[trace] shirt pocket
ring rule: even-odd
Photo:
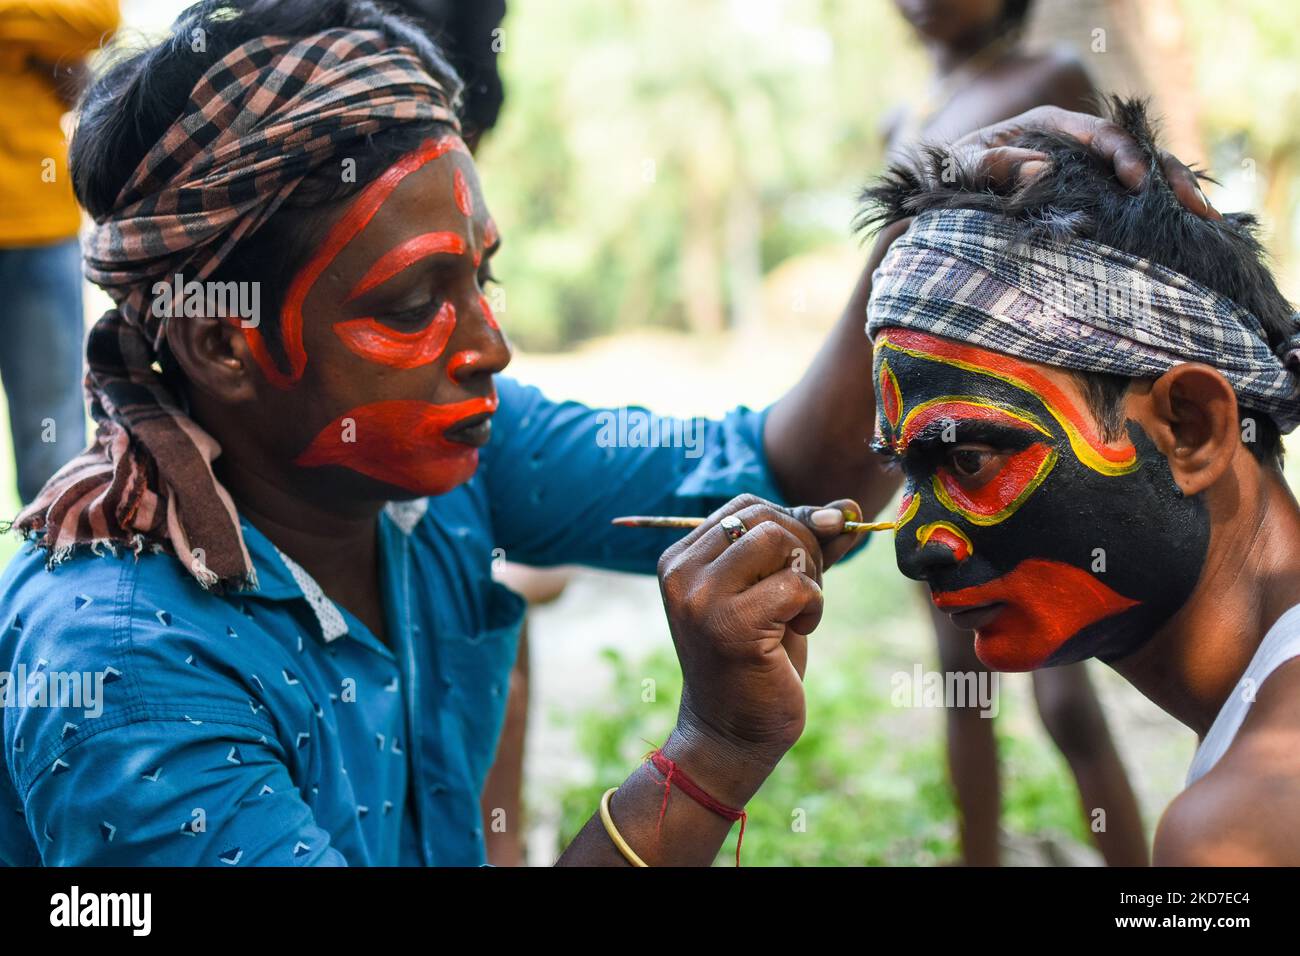
[[[516,659],[520,632],[527,605],[522,597],[503,585],[489,579],[486,585],[484,628],[476,633],[442,632],[438,642],[442,679],[455,717],[460,723],[468,768],[476,785],[480,787],[494,759],[505,712],[512,670]]]

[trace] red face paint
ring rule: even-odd
[[[410,333],[398,332],[371,318],[367,318],[337,323],[333,330],[349,349],[367,360],[399,369],[408,369],[431,363],[441,356],[456,326],[455,310],[451,303],[444,303],[426,329]]]
[[[465,242],[462,236],[446,231],[421,234],[405,241],[382,256],[367,272],[349,294],[348,301],[356,299],[389,279],[411,265],[431,255],[442,254],[461,255],[465,249]]]
[[[964,488],[959,477],[940,467],[934,477],[934,491],[939,500],[951,510],[977,525],[991,525],[1006,519],[1040,486],[1050,472],[1057,459],[1057,453],[1049,445],[1037,443],[1024,450],[1012,453],[999,471],[981,487],[973,490]]]
[[[465,217],[470,218],[473,214],[473,198],[465,177],[461,169],[457,168],[453,175],[453,189],[454,197],[457,207]]]
[[[1090,625],[1137,606],[1138,602],[1123,597],[1081,568],[1058,561],[1032,558],[1023,561],[1008,573],[987,583],[954,591],[935,593],[932,597],[936,606],[947,612],[989,604],[1004,604],[999,613],[987,624],[976,630],[975,650],[980,660],[992,669],[1002,671],[1024,671],[1039,667],[1068,639]]]
[[[1085,465],[1107,475],[1127,474],[1137,467],[1135,450],[1126,437],[1112,447],[1103,441],[1090,415],[1084,412],[1061,388],[1035,368],[1013,357],[907,329],[890,329],[876,337],[877,348],[893,350],[999,380],[1037,397],[1065,431],[1076,454]]]
[[[465,350],[458,352],[449,359],[447,366],[447,375],[454,382],[458,382],[458,373],[462,368],[476,364],[482,359],[482,353],[476,350]]]
[[[306,357],[302,335],[302,307],[314,284],[343,249],[367,225],[396,188],[407,176],[452,150],[467,151],[458,137],[448,136],[435,141],[427,141],[416,150],[400,159],[377,179],[365,188],[327,235],[320,249],[297,274],[290,285],[281,314],[281,336],[290,367],[287,374],[277,366],[270,354],[260,329],[240,326],[254,359],[272,384],[280,388],[289,388],[299,380],[306,366]]]
[[[496,411],[497,403],[495,393],[487,398],[473,399],[447,405],[435,405],[420,401],[404,400],[373,403],[356,408],[328,424],[294,462],[302,467],[338,465],[421,496],[442,494],[467,481],[474,474],[478,463],[478,448],[444,437],[449,428],[471,417]]]
[[[916,532],[918,546],[925,547],[931,544],[938,544],[950,549],[956,562],[964,561],[971,555],[973,548],[971,541],[959,528],[948,522],[936,522],[919,527]]]
[[[887,362],[882,360],[880,372],[879,385],[883,412],[888,423],[892,428],[896,428],[899,422],[902,406],[902,398],[897,381]]]
[[[479,297],[479,302],[484,315],[485,320],[492,329],[499,330],[499,326],[494,316],[494,314],[486,298],[481,293]]]

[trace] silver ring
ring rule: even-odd
[[[748,529],[741,520],[733,515],[729,515],[724,517],[720,520],[719,525],[728,538],[729,542],[733,543],[746,533]]]

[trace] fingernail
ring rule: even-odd
[[[839,527],[844,514],[839,509],[829,508],[815,510],[810,516],[811,524],[820,530],[833,530]]]
[[[1041,161],[1031,160],[1022,163],[1019,169],[1019,180],[1023,183],[1030,181],[1042,173],[1046,167],[1046,163]]]
[[[1198,184],[1196,188],[1203,204],[1205,213],[1207,214],[1211,211],[1212,207],[1206,195]]]

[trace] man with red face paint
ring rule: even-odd
[[[975,651],[993,669],[1028,670],[1098,657],[1202,737],[1185,790],[1164,813],[1153,849],[1158,864],[1300,864],[1300,843],[1291,824],[1300,810],[1300,709],[1300,509],[1282,477],[1280,435],[1300,424],[1300,322],[1268,273],[1250,215],[1200,217],[1179,208],[1158,169],[1134,193],[1094,163],[1077,142],[1026,131],[1009,143],[1045,153],[1051,169],[1029,183],[994,187],[965,170],[944,178],[937,153],[926,165],[898,165],[869,192],[868,220],[894,222],[917,216],[877,270],[869,310],[878,400],[876,446],[906,477],[894,540],[901,571],[929,584],[935,605],[975,632]],[[1112,114],[1152,156],[1157,151],[1141,105],[1115,101]]]

